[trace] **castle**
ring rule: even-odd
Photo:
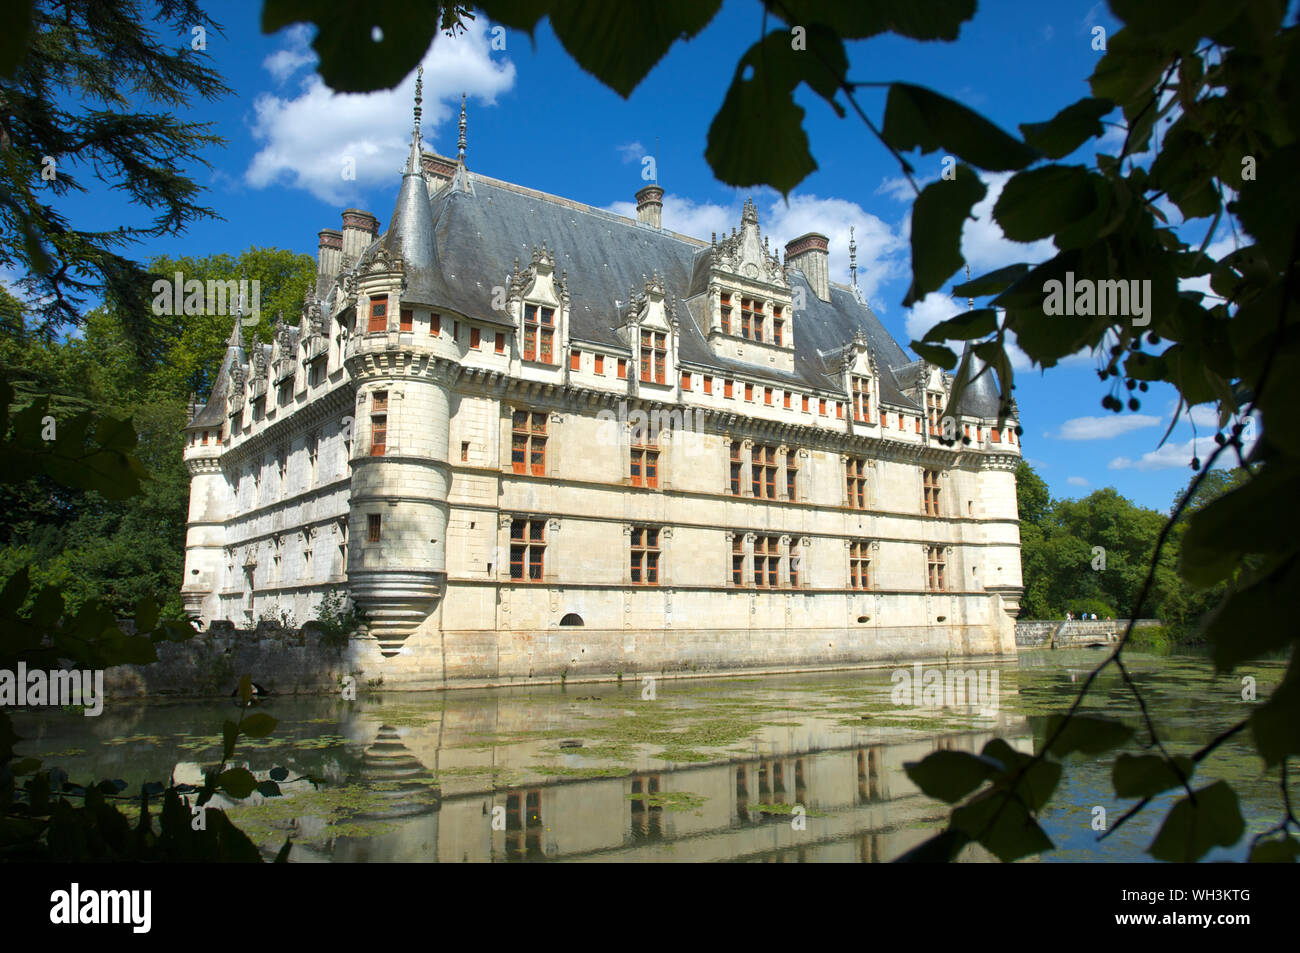
[[[285,611],[303,623],[330,592],[348,595],[369,621],[360,667],[398,684],[504,684],[551,677],[670,671],[770,670],[915,658],[1012,654],[1021,578],[1014,470],[1020,458],[1014,418],[999,420],[997,392],[986,373],[964,395],[957,420],[941,419],[953,381],[938,367],[908,357],[852,285],[830,281],[827,237],[813,232],[786,243],[784,260],[770,248],[751,201],[731,234],[703,241],[661,227],[663,189],[653,183],[638,191],[636,220],[472,172],[466,166],[464,104],[456,160],[422,150],[418,86],[414,135],[388,230],[369,212],[347,209],[341,228],[319,231],[317,280],[296,326],[277,321],[272,344],[244,343],[238,320],[206,405],[193,407],[183,451],[192,482],[182,597],[192,619],[244,626]]]

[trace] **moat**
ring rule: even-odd
[[[1017,663],[960,662],[951,668],[980,672],[991,697],[947,699],[947,707],[895,703],[894,669],[729,679],[644,681],[515,690],[396,693],[362,689],[354,702],[334,697],[272,697],[258,707],[279,720],[270,738],[241,740],[235,758],[262,779],[276,766],[288,770],[283,797],[221,803],[270,858],[291,834],[293,862],[430,861],[889,861],[943,828],[946,806],[919,793],[902,767],[940,748],[977,752],[995,736],[1026,752],[1042,746],[1046,714],[1067,708],[1081,680],[1103,657],[1100,651],[1023,652]],[[20,751],[66,768],[73,781],[121,778],[135,791],[148,780],[198,781],[200,767],[219,758],[221,724],[236,712],[230,699],[199,701],[111,701],[96,719],[60,710],[14,712]],[[1240,676],[1254,675],[1262,699],[1282,675],[1282,662],[1260,663],[1233,676],[1213,677],[1201,657],[1133,654],[1129,663],[1171,752],[1188,754],[1246,713]],[[1111,754],[1072,757],[1040,822],[1057,847],[1042,861],[1141,861],[1175,793],[1159,797],[1145,812],[1100,843],[1090,825],[1096,805],[1114,820],[1133,804],[1112,795]],[[1211,851],[1206,860],[1244,860],[1251,835],[1275,823],[1281,812],[1279,791],[1242,733],[1218,749],[1198,770],[1197,783],[1226,778],[1237,790],[1248,831],[1236,847]],[[1085,707],[1137,724],[1136,707],[1115,673],[1105,674]],[[980,848],[968,848],[961,860],[991,860]]]

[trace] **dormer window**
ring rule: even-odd
[[[641,333],[640,362],[640,379],[644,382],[654,381],[659,384],[664,384],[666,380],[666,334],[643,329]]]
[[[728,293],[721,293],[721,331],[725,334],[731,334],[731,295]]]
[[[868,378],[857,376],[851,376],[853,416],[855,421],[865,423],[870,422],[871,417],[870,408],[870,391]]]
[[[774,307],[773,341],[778,346],[784,346],[784,324],[783,309],[779,304]]]
[[[939,434],[941,427],[941,418],[943,406],[943,397],[940,393],[926,392],[926,408],[930,435]]]
[[[536,305],[526,305],[524,325],[524,359],[549,364],[553,363],[554,325],[554,308]]]
[[[752,299],[742,298],[741,303],[741,337],[752,340],[755,317]]]

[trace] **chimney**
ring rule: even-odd
[[[342,254],[354,265],[365,250],[375,239],[378,233],[378,219],[372,214],[361,209],[349,208],[342,213]]]
[[[637,192],[635,196],[637,201],[637,217],[638,221],[652,226],[657,229],[662,227],[661,221],[664,190],[656,184],[646,186]]]
[[[830,296],[828,253],[829,239],[820,233],[808,233],[786,243],[786,264],[798,268],[806,278],[813,292],[820,300],[829,302]]]
[[[421,165],[428,183],[428,189],[431,196],[443,188],[450,184],[455,174],[457,166],[455,161],[432,153],[424,152],[421,156]]]
[[[327,228],[318,232],[318,275],[332,277],[336,276],[340,272],[342,243],[342,234],[339,230]]]

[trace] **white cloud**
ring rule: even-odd
[[[973,219],[965,221],[962,237],[962,251],[975,276],[1021,261],[1034,265],[1051,258],[1057,253],[1054,244],[1049,238],[1029,243],[1014,242],[1006,238],[993,216],[993,208],[1012,173],[983,173],[981,177],[987,188],[986,196],[972,208]]]
[[[255,99],[252,135],[262,146],[244,174],[245,183],[259,189],[283,182],[304,189],[330,204],[342,204],[367,187],[384,181],[395,184],[409,145],[414,82],[408,76],[395,89],[363,94],[338,94],[327,88],[316,73],[310,73],[299,82],[297,96],[283,97],[264,92]],[[460,95],[463,91],[486,105],[514,85],[516,72],[512,61],[491,56],[485,20],[470,22],[467,33],[453,39],[440,34],[425,56],[422,132],[427,143],[432,143],[446,123],[451,137],[442,152],[453,150]],[[303,43],[300,33],[286,34],[285,58],[273,53],[263,64],[274,76],[288,75]],[[355,181],[342,178],[347,158],[355,164]]]
[[[1086,478],[1075,476],[1071,476],[1067,478],[1067,484],[1071,486],[1082,487],[1086,487],[1090,485],[1088,480]]]
[[[875,192],[876,195],[883,195],[897,202],[904,202],[909,204],[914,201],[918,193],[913,189],[912,184],[906,176],[901,176],[884,178]],[[916,182],[917,188],[923,189],[932,182],[937,180],[937,176],[922,178],[914,175],[913,178]]]
[[[1204,438],[1188,440],[1183,443],[1167,443],[1156,450],[1147,452],[1135,461],[1128,457],[1117,457],[1108,464],[1109,469],[1135,469],[1141,471],[1148,471],[1175,468],[1190,468],[1190,462],[1194,456],[1199,456],[1208,447],[1213,447],[1213,442]]]
[[[644,146],[638,141],[626,143],[615,146],[615,150],[620,154],[624,163],[639,162],[643,156],[647,154]]]
[[[263,67],[269,71],[278,83],[282,83],[301,68],[316,62],[317,57],[310,48],[311,30],[306,24],[295,24],[286,30],[283,39],[287,45],[268,56],[262,63]]]
[[[1124,414],[1120,415],[1077,417],[1065,421],[1056,434],[1049,435],[1057,439],[1075,441],[1109,439],[1140,429],[1157,426],[1161,423],[1161,418],[1153,415],[1139,414]]]
[[[879,314],[887,310],[876,297],[883,284],[908,276],[907,244],[894,228],[856,203],[837,198],[821,198],[814,195],[793,195],[788,203],[774,196],[760,212],[759,221],[762,234],[771,237],[770,248],[780,254],[787,242],[808,232],[824,233],[829,239],[829,267],[832,282],[846,284],[850,281],[848,245],[852,226],[857,247],[858,284],[864,296]],[[679,195],[665,194],[662,218],[664,228],[706,240],[715,232],[721,236],[740,226],[743,196],[739,193],[734,204],[700,203]],[[617,201],[606,207],[614,213],[636,218],[635,202]]]

